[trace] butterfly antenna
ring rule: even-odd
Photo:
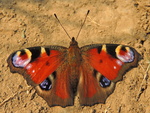
[[[77,35],[76,39],[76,41],[82,29],[84,24],[85,24],[86,19],[90,11],[91,10],[88,10],[84,20],[82,24],[81,23],[81,27]]]
[[[68,33],[61,23],[56,14],[54,14],[55,17],[59,23],[66,33],[70,39],[71,39],[70,35]]]

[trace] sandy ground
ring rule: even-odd
[[[117,0],[84,0],[80,1],[72,0],[24,0],[0,0],[0,39],[1,37],[0,51],[0,113],[46,113],[44,112],[53,113],[75,113],[83,113],[150,113],[150,76],[149,78],[150,71],[148,71],[148,66],[150,66],[150,0],[123,0],[125,1]],[[35,90],[28,86],[26,82],[20,74],[11,74],[6,61],[7,57],[14,51],[28,47],[43,45],[59,45],[68,47],[70,40],[64,32],[55,18],[52,14],[56,13],[69,34],[76,37],[87,10],[91,11],[87,18],[87,20],[78,38],[78,42],[80,47],[84,45],[95,43],[115,43],[128,45],[133,47],[142,55],[143,59],[139,62],[139,66],[131,70],[124,75],[123,81],[118,82],[115,90],[113,94],[108,97],[105,104],[97,104],[93,106],[89,107],[90,106],[84,107],[80,106],[78,98],[76,98],[74,106],[64,108],[58,107],[49,107],[45,101],[39,96],[35,92]],[[146,76],[146,79],[143,77]]]

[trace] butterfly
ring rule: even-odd
[[[84,46],[80,48],[75,38],[73,37],[68,48],[61,46],[44,46],[32,47],[17,51],[13,53],[8,57],[7,61],[9,66],[12,73],[18,73],[22,75],[26,79],[28,84],[32,85],[36,90],[39,96],[41,96],[47,102],[49,106],[60,106],[65,107],[74,105],[74,99],[76,95],[79,95],[79,99],[80,105],[85,106],[91,106],[98,103],[104,103],[107,98],[114,90],[116,82],[122,79],[124,73],[132,67],[137,66],[139,55],[137,51],[133,48],[128,46],[116,44],[93,44]]]

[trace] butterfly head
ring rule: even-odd
[[[78,46],[78,42],[76,41],[74,37],[72,37],[72,39],[70,43],[70,47],[73,46]]]

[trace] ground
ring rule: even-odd
[[[0,51],[0,63],[1,61],[0,70],[0,113],[46,113],[44,112],[53,113],[64,113],[68,112],[73,113],[144,113],[149,113],[150,109],[150,73],[149,69],[150,63],[150,0],[123,0],[125,1],[117,0],[83,0],[81,1],[71,0],[0,0],[0,36],[1,40]],[[28,47],[44,45],[59,45],[68,47],[70,40],[56,19],[53,14],[56,13],[61,22],[71,37],[76,37],[87,12],[88,9],[90,12],[79,36],[77,40],[80,47],[86,45],[96,43],[115,43],[128,45],[136,49],[140,54],[142,58],[138,66],[125,74],[123,80],[117,83],[114,93],[108,97],[105,104],[95,104],[97,105],[83,107],[79,105],[79,99],[76,98],[74,106],[63,108],[57,106],[55,107],[49,107],[45,101],[39,96],[31,86],[28,86],[26,82],[21,75],[10,73],[6,60],[9,55],[14,51]]]

